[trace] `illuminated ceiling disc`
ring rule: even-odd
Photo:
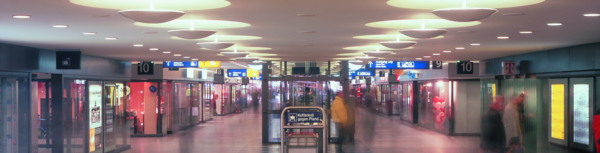
[[[70,0],[71,3],[83,6],[98,8],[111,9],[123,10],[128,9],[148,9],[152,5],[157,9],[180,10],[200,10],[213,9],[226,7],[232,4],[225,0],[151,0],[153,1],[145,0]]]
[[[456,22],[443,19],[405,19],[403,20],[392,20],[382,21],[367,23],[366,26],[371,27],[379,28],[398,29],[416,29],[423,28],[422,26],[427,29],[436,29],[453,28],[473,26],[481,24],[482,23],[477,21],[469,22]]]
[[[247,23],[233,21],[217,20],[198,20],[182,19],[178,19],[176,20],[175,20],[158,24],[151,24],[136,22],[134,25],[146,27],[160,28],[181,29],[189,29],[191,24],[193,24],[194,29],[221,29],[236,28],[247,27],[251,25]]]
[[[350,60],[349,63],[357,65],[363,65],[368,63],[368,61],[356,60]]]
[[[420,9],[424,9],[431,10],[447,8],[461,7],[463,2],[464,1],[458,0],[389,0],[387,3],[388,5],[401,8]],[[546,1],[544,0],[464,0],[468,7],[487,8],[506,8],[523,6],[536,4]]]
[[[364,54],[369,56],[370,57],[382,57],[392,54],[392,52],[388,51],[366,51],[362,53],[364,53]]]
[[[432,15],[433,14],[441,18],[452,21],[461,22],[469,22],[481,20],[490,16],[496,13],[497,11],[496,9],[488,8],[449,8],[447,9],[439,9],[432,11]]]
[[[250,54],[251,53],[245,52],[221,52],[221,54],[227,57],[231,58],[244,57]]]
[[[123,16],[133,20],[137,22],[146,23],[162,23],[174,20],[184,15],[185,13],[181,11],[171,10],[165,10],[145,9],[136,9],[132,10],[123,10],[118,12]]]
[[[228,48],[234,45],[236,43],[230,42],[200,42],[196,44],[203,48],[213,50],[218,50]]]
[[[185,29],[181,29],[179,30],[169,30],[168,33],[179,38],[188,39],[200,39],[205,38],[212,35],[216,33],[216,31],[212,30],[199,30]]]
[[[238,50],[250,51],[263,50],[271,50],[271,48],[263,47],[250,47],[238,46],[237,49]],[[233,51],[235,49],[233,48],[227,48],[223,50],[229,50]]]
[[[262,70],[262,64],[258,63],[251,63],[253,64],[248,64],[249,68],[253,70],[258,71]]]
[[[224,35],[220,34],[217,36],[219,41],[231,41],[248,40],[253,40],[262,39],[261,37],[255,36],[237,35]],[[213,35],[200,39],[196,39],[193,41],[212,41],[215,39],[215,35]],[[187,40],[191,40],[189,39],[184,39],[177,37],[171,37],[171,39]]]
[[[362,39],[379,40],[394,40],[398,38],[398,36],[400,40],[416,40],[415,38],[409,37],[405,35],[399,34],[385,34],[381,35],[367,35],[355,36],[352,38],[358,39]],[[443,38],[443,36],[440,36],[436,37],[431,39],[438,39]]]
[[[379,58],[377,57],[357,57],[354,59],[364,61],[369,61],[376,60]]]
[[[427,39],[437,37],[444,34],[448,32],[447,30],[443,29],[410,29],[406,30],[402,30],[399,32],[410,37],[421,39]]]
[[[406,48],[411,47],[417,44],[417,42],[415,41],[387,41],[385,42],[380,42],[380,44],[386,47],[396,49],[402,49]]]
[[[376,46],[380,46],[379,48],[379,50],[396,50],[398,49],[388,48],[384,46],[381,46],[378,44],[374,45],[358,46],[346,47],[342,49],[349,50],[356,50],[360,51],[369,50],[375,50],[376,48]],[[410,47],[406,48],[402,49],[403,50],[408,49],[412,49],[415,47]]]
[[[239,57],[234,59],[236,59],[236,60],[246,63],[252,63],[257,60],[259,60],[259,58],[251,57]]]

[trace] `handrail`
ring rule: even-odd
[[[328,127],[327,129],[328,123],[329,123],[327,119],[328,119],[326,111],[321,107],[315,106],[289,106],[284,108],[281,114],[281,133],[280,131],[281,137],[280,136],[281,142],[281,153],[285,153],[285,129],[323,129],[322,137],[323,139],[323,153],[327,153],[327,148],[328,144],[327,143],[329,138],[328,137]],[[284,124],[288,121],[286,121],[284,115],[286,111],[292,109],[316,109],[320,110],[323,115],[323,119],[322,120],[323,124],[321,125],[298,126],[287,126]]]

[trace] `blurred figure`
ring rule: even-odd
[[[523,148],[522,149],[520,138],[516,137],[514,137],[510,139],[508,145],[509,146],[506,153],[524,153]]]
[[[504,106],[504,96],[497,96],[494,102],[490,105],[488,110],[483,117],[482,123],[481,142],[480,146],[483,152],[484,153],[503,153],[505,146],[505,132],[504,125],[502,121],[502,113]]]
[[[270,101],[269,99],[270,104],[269,106],[271,107],[270,110],[277,110],[281,109],[281,105],[279,100],[278,97],[278,93],[276,91],[272,91],[271,95],[270,96]]]
[[[594,112],[593,121],[592,129],[593,129],[594,137],[594,141],[597,151],[596,149],[596,153],[600,153],[600,109]]]
[[[346,131],[347,127],[348,120],[347,111],[345,104],[345,102],[343,98],[344,96],[343,92],[338,92],[336,97],[331,107],[332,119],[336,124],[336,129],[338,133],[338,138],[336,148],[336,152],[339,153],[343,153],[342,148],[342,144],[347,133]]]
[[[365,94],[364,99],[364,103],[366,107],[366,108],[371,109],[373,100],[373,96],[372,93],[369,92]]]
[[[504,126],[506,135],[505,139],[509,142],[506,142],[509,146],[506,147],[513,151],[511,153],[522,151],[523,134],[524,118],[524,94],[520,94],[520,95],[512,100],[506,105],[502,119]],[[515,140],[517,139],[520,141],[513,141],[514,144],[507,140]],[[520,148],[522,150],[516,150]]]

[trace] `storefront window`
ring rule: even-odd
[[[178,106],[179,125],[180,128],[184,128],[190,125],[191,117],[191,99],[192,97],[191,84],[183,83],[173,83],[175,84],[174,89],[174,103],[177,103],[179,107]]]
[[[21,74],[24,76],[15,76],[11,74],[5,74],[0,72],[0,140],[3,140],[0,144],[0,152],[5,153],[13,153],[24,152],[27,150],[19,150],[30,148],[29,146],[25,146],[25,144],[30,144],[26,141],[31,141],[31,139],[24,136],[19,135],[19,131],[26,132],[18,127],[22,127],[31,125],[33,129],[38,127],[36,123],[38,122],[20,118],[27,118],[27,115],[20,115],[30,111],[27,110],[29,106],[20,104],[29,104],[28,97],[36,95],[32,91],[30,95],[30,88],[36,88],[38,83],[30,83],[28,80],[27,74]]]
[[[131,90],[130,95],[130,100],[129,107],[128,111],[133,115],[133,127],[132,134],[157,134],[158,119],[157,118],[158,110],[157,106],[158,100],[158,82],[130,82],[129,86]]]
[[[204,112],[202,121],[203,120],[206,121],[212,119],[212,95],[213,91],[211,89],[213,85],[210,83],[204,83],[203,86],[204,90],[203,88],[203,112]]]
[[[448,102],[449,98],[448,89],[448,82],[440,81],[436,82],[430,82],[420,83],[420,90],[419,115],[419,124],[429,128],[446,132],[449,132],[449,124],[447,111],[449,111]]]
[[[103,101],[102,88],[102,81],[89,81],[89,90],[88,94],[89,98],[89,112],[88,116],[89,120],[89,152],[102,152],[103,142],[103,136],[102,136],[104,132],[102,126],[102,122],[103,118],[102,114],[103,106],[102,99]]]

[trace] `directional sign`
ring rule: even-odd
[[[358,70],[353,73],[350,73],[350,75],[351,77],[356,76],[373,76],[375,75],[374,71],[368,70],[367,70],[361,69],[363,70]]]
[[[227,72],[228,77],[247,77],[247,69],[228,69]]]
[[[198,61],[167,61],[163,62],[163,68],[180,67],[198,67]]]
[[[368,63],[367,66],[372,69],[429,69],[429,61],[372,61]]]
[[[321,122],[321,117],[320,112],[289,112],[291,113],[287,113],[287,123],[308,123]]]
[[[198,61],[199,65],[198,67],[201,68],[220,68],[221,66],[221,62],[219,61]]]

